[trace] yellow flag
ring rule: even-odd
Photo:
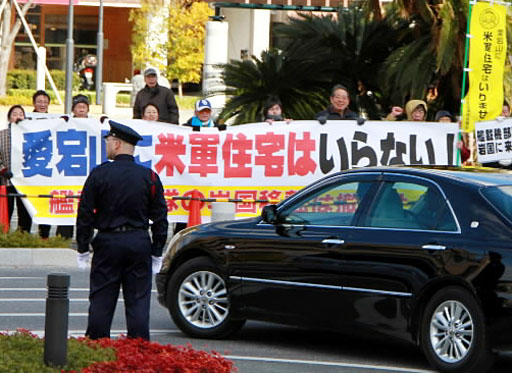
[[[462,127],[465,132],[474,131],[474,122],[494,119],[501,114],[503,103],[503,75],[507,48],[506,31],[506,7],[501,5],[479,2],[473,6],[470,22],[469,73],[469,89],[464,100],[462,118]]]

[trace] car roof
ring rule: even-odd
[[[381,166],[377,167],[368,167],[349,170],[343,173],[376,172],[381,172],[407,174],[418,176],[451,179],[451,180],[483,186],[508,185],[512,185],[512,171],[493,168],[479,167],[462,167],[440,166],[398,166],[386,167]]]

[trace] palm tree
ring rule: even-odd
[[[375,6],[363,8],[356,6],[339,9],[336,18],[330,15],[317,17],[309,14],[300,14],[298,18],[291,19],[289,23],[276,30],[278,34],[291,40],[288,50],[292,48],[302,54],[322,54],[326,56],[320,63],[329,67],[331,85],[338,82],[344,85],[352,92],[353,110],[366,112],[371,119],[379,119],[381,112],[381,106],[387,106],[387,100],[381,93],[379,85],[379,68],[390,54],[394,50],[403,43],[403,32],[407,27],[407,22],[396,17],[376,17],[377,12]]]
[[[328,102],[328,93],[333,84],[340,83],[346,86],[352,94],[352,110],[366,113],[370,119],[378,119],[393,105],[404,105],[407,100],[414,98],[428,99],[431,111],[442,108],[455,112],[459,112],[465,43],[466,22],[468,5],[464,0],[398,0],[388,5],[382,14],[377,0],[368,0],[361,6],[352,6],[340,9],[335,17],[331,15],[315,16],[303,13],[276,29],[276,33],[290,42],[282,51],[263,52],[261,59],[253,57],[251,61],[232,62],[224,66],[224,80],[228,88],[226,93],[232,97],[221,114],[222,119],[238,114],[237,123],[252,121],[259,115],[264,101],[270,95],[276,95],[284,102],[286,114],[297,119],[310,118]]]
[[[226,94],[232,97],[228,102],[220,115],[221,120],[237,115],[236,123],[240,123],[252,121],[259,116],[264,102],[269,95],[280,97],[287,115],[295,119],[310,119],[317,112],[325,108],[331,87],[338,82],[344,85],[352,92],[352,109],[365,111],[371,119],[380,117],[380,106],[386,101],[380,93],[378,85],[378,70],[380,65],[401,42],[399,30],[406,27],[406,22],[399,19],[393,19],[394,25],[388,18],[373,20],[370,12],[358,7],[341,8],[336,17],[331,15],[315,16],[308,14],[301,14],[276,30],[277,34],[290,41],[283,51],[274,50],[263,53],[260,60],[254,57],[247,61],[232,61],[224,66],[223,78],[227,87]]]
[[[225,94],[230,98],[218,118],[224,120],[235,117],[235,124],[254,122],[262,119],[262,111],[265,101],[271,96],[280,98],[287,116],[296,119],[310,119],[315,112],[322,110],[324,105],[323,96],[319,93],[327,83],[321,72],[316,76],[311,76],[310,67],[314,58],[305,58],[297,59],[293,54],[289,55],[274,49],[275,50],[264,51],[259,59],[253,56],[250,60],[238,61],[234,60],[223,66],[222,78],[226,86]]]
[[[390,5],[386,11],[396,17],[400,17],[410,22],[409,40],[407,44],[395,50],[381,67],[380,72],[381,78],[380,85],[384,94],[388,96],[394,104],[404,104],[409,98],[427,98],[431,107],[443,107],[455,113],[460,110],[461,84],[462,80],[468,7],[467,1],[461,0],[444,0],[440,2],[429,0],[400,0]],[[431,95],[437,91],[439,96]]]

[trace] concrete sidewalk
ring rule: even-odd
[[[0,267],[27,266],[47,266],[70,267],[76,267],[76,250],[63,248],[0,248]]]

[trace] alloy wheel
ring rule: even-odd
[[[439,305],[433,313],[430,324],[430,341],[433,349],[438,358],[447,363],[456,363],[464,359],[467,355],[473,344],[474,328],[473,320],[469,311],[461,302],[453,300],[448,300]]]
[[[198,271],[187,276],[181,284],[178,291],[178,302],[180,311],[185,319],[191,324],[199,328],[212,328],[221,324],[227,317],[229,313],[227,293],[226,286],[223,279],[215,273],[207,271]]]

